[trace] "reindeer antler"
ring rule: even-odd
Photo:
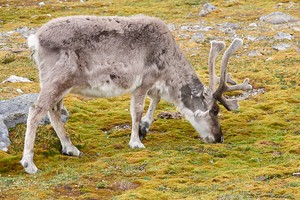
[[[236,85],[236,81],[232,80],[230,74],[226,74],[226,70],[229,59],[229,58],[236,50],[242,46],[243,42],[241,39],[235,39],[228,48],[225,52],[222,58],[221,69],[220,79],[219,80],[214,71],[216,57],[221,51],[221,50],[225,48],[225,46],[224,42],[214,41],[211,42],[211,48],[209,56],[209,62],[210,82],[209,87],[210,89],[213,93],[213,97],[214,99],[219,101],[227,110],[234,110],[238,108],[239,107],[237,99],[226,99],[223,95],[224,92],[238,90],[247,90],[252,89],[252,87],[249,83],[249,79],[247,77],[242,84],[240,84]],[[219,82],[219,86],[215,91],[215,87],[217,83],[218,82]],[[226,82],[233,84],[232,86],[227,86]]]
[[[218,81],[219,81],[218,77],[217,77],[214,69],[215,67],[215,61],[219,53],[225,48],[225,44],[224,42],[216,41],[212,41],[211,44],[211,48],[209,54],[209,74],[210,78],[209,87],[212,92],[216,91],[215,90],[215,86],[216,86]]]

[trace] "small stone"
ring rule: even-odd
[[[10,82],[14,83],[19,82],[33,82],[31,81],[27,78],[21,77],[15,75],[11,75],[11,76],[2,82],[3,83]]]
[[[252,27],[256,27],[259,26],[255,23],[250,23],[249,26]]]
[[[181,26],[180,29],[184,31],[188,31],[192,29],[191,28],[190,26]]]
[[[196,41],[194,42],[199,43],[204,42],[205,38],[205,34],[199,33],[197,33],[191,37],[191,40]]]
[[[252,50],[248,55],[248,56],[253,57],[257,56],[261,56],[262,54],[256,50]]]
[[[224,29],[225,28],[237,29],[240,27],[238,25],[234,23],[227,22],[223,24]]]
[[[250,41],[255,41],[257,39],[255,38],[257,37],[248,35],[247,37],[246,35],[246,39]]]
[[[174,23],[171,23],[167,25],[170,31],[175,31],[176,29],[176,27]]]
[[[36,31],[36,29],[34,28],[29,28],[25,26],[26,27],[20,27],[16,29],[15,28],[15,32],[17,32],[21,34],[24,38],[28,38],[28,36],[35,33]]]
[[[20,89],[16,89],[16,92],[20,93],[18,94],[23,94],[24,92]]]
[[[226,33],[224,34],[235,34],[235,31],[231,28],[226,28],[224,32]]]
[[[268,58],[264,61],[269,61],[274,59],[271,57]]]
[[[260,21],[261,21],[273,24],[279,24],[291,22],[295,22],[299,20],[299,19],[296,18],[290,15],[280,12],[273,12],[273,13],[266,15],[260,17]]]
[[[272,46],[273,49],[280,51],[286,50],[290,48],[292,46],[290,44],[283,43],[276,45]]]
[[[213,5],[209,3],[205,3],[203,6],[202,10],[200,11],[198,15],[202,17],[206,16],[207,15],[213,11],[214,10],[216,10],[216,7]]]
[[[41,2],[37,5],[41,6],[45,6],[45,3],[43,2]]]
[[[281,40],[285,39],[292,40],[294,38],[291,34],[287,33],[280,32],[276,35],[278,36],[273,37],[277,40]]]

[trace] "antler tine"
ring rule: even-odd
[[[253,87],[249,84],[249,80],[247,77],[242,84],[235,85],[229,86],[227,86],[227,90],[225,91],[229,91],[242,90],[251,90],[252,88]]]
[[[220,80],[220,84],[218,90],[224,88],[224,86],[228,86],[226,84],[226,70],[229,59],[230,56],[242,46],[243,42],[241,39],[235,39],[228,48],[225,52],[222,58],[221,69]]]
[[[238,108],[239,107],[237,99],[226,99],[222,94],[227,91],[240,90],[247,90],[252,89],[252,87],[249,83],[249,78],[245,79],[243,83],[241,84],[229,86],[225,83],[227,82],[235,84],[237,83],[231,79],[230,74],[226,74],[226,70],[228,62],[230,57],[236,50],[242,46],[243,42],[241,39],[235,39],[228,48],[225,52],[222,59],[221,67],[221,71],[219,87],[218,88],[213,95],[213,97],[221,103],[228,110],[234,110]]]
[[[214,69],[215,67],[215,61],[220,52],[225,48],[225,44],[224,42],[216,41],[211,41],[211,48],[209,54],[209,58],[208,62],[209,66],[209,77],[210,75],[209,87],[212,92],[215,92],[215,88],[218,81],[218,77],[217,77]]]

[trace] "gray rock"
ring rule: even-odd
[[[249,26],[252,27],[256,27],[259,26],[255,23],[250,23]]]
[[[168,27],[170,31],[175,31],[176,29],[176,27],[174,23],[170,23],[169,25],[168,23]]]
[[[43,2],[41,2],[37,4],[41,7],[46,5],[45,4],[44,2]]]
[[[235,30],[234,30],[231,28],[227,28],[224,30],[225,34],[235,34]]]
[[[180,29],[180,30],[185,31],[201,31],[206,32],[214,28],[210,26],[196,25],[193,26],[189,25],[183,25],[185,26],[181,26]]]
[[[279,24],[291,22],[295,22],[299,20],[299,19],[296,18],[290,15],[280,12],[273,12],[273,13],[266,15],[260,17],[260,19],[261,21],[273,24]]]
[[[223,24],[224,29],[225,28],[237,29],[240,27],[238,25],[234,23],[227,22]]]
[[[204,42],[205,38],[205,34],[201,33],[197,33],[191,37],[191,41],[192,40],[197,43],[199,43]]]
[[[277,40],[284,40],[282,39],[292,40],[294,38],[291,34],[287,33],[279,32],[277,36],[273,37]]]
[[[26,38],[30,35],[35,33],[36,31],[37,30],[33,28],[29,28],[25,26],[26,27],[20,27],[16,29],[15,28],[15,32],[17,32],[21,34],[24,38]]]
[[[27,78],[21,77],[15,75],[11,75],[11,76],[2,82],[3,83],[10,82],[14,83],[19,82],[33,82],[31,81]]]
[[[249,52],[248,56],[253,57],[257,56],[261,56],[262,55],[259,51],[255,50],[253,50]]]
[[[198,15],[202,17],[206,16],[207,15],[213,11],[214,10],[216,10],[216,7],[213,5],[209,3],[205,3],[202,9],[199,13]]]
[[[282,43],[280,44],[278,44],[271,47],[274,49],[280,51],[289,49],[291,46],[290,44]]]
[[[256,37],[255,36],[247,35],[245,38],[250,41],[256,41]]]
[[[20,96],[19,96],[9,100],[0,100],[0,150],[6,151],[8,150],[7,148],[10,144],[9,136],[9,132],[8,129],[14,127],[18,124],[26,123],[30,106],[35,102],[38,96],[38,94],[25,94]],[[61,110],[62,115],[61,120],[65,123],[69,115],[68,111],[63,107],[62,112]],[[41,121],[41,125],[49,124],[50,122],[49,117],[47,116]]]

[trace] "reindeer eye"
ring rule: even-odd
[[[218,115],[218,110],[213,109],[212,111],[211,109],[211,114],[215,116]]]
[[[219,111],[219,107],[216,105],[214,105],[210,111],[209,111],[211,115],[216,116],[218,115]]]

